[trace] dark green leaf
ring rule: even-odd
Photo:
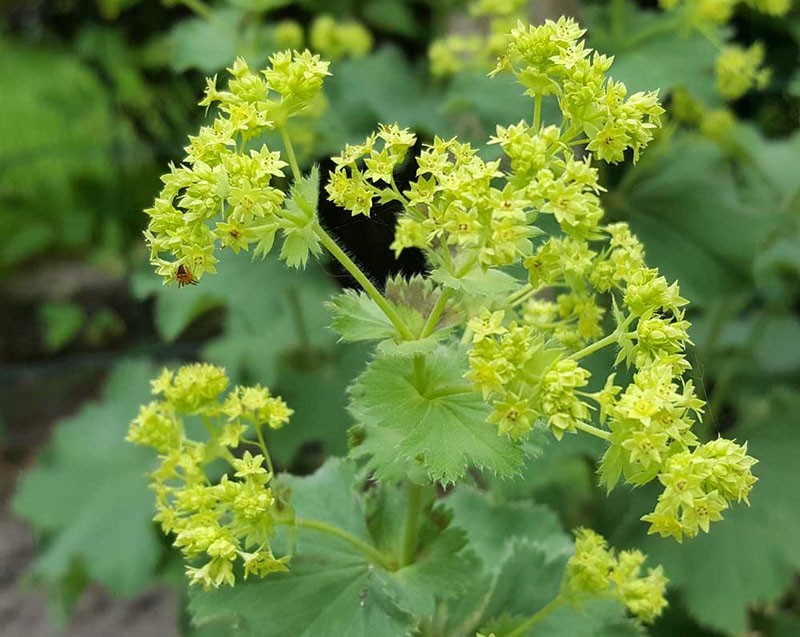
[[[496,503],[489,496],[472,489],[460,488],[447,498],[446,503],[453,513],[453,525],[464,529],[467,533],[471,547],[480,557],[489,572],[496,572],[513,542],[520,540],[537,545],[549,555],[562,555],[571,552],[572,543],[563,532],[556,516],[549,508],[528,502],[510,503]]]
[[[199,625],[214,621],[227,620],[235,624],[235,636],[271,637],[332,635],[351,637],[403,637],[409,633],[415,621],[407,612],[428,613],[432,611],[435,596],[447,595],[461,589],[468,578],[470,563],[462,554],[463,538],[459,533],[446,531],[421,550],[416,563],[395,571],[388,571],[369,561],[363,553],[341,539],[303,526],[301,521],[297,539],[297,553],[292,561],[289,573],[271,576],[261,581],[237,585],[233,589],[194,593],[190,608]],[[285,478],[292,491],[292,502],[299,520],[313,519],[339,528],[370,545],[374,545],[365,520],[366,511],[353,466],[333,459],[312,476],[305,478]]]
[[[109,379],[100,402],[87,406],[76,416],[60,424],[53,441],[34,468],[24,474],[12,501],[12,511],[30,521],[46,540],[33,566],[33,575],[51,587],[57,587],[79,569],[89,578],[100,582],[118,595],[133,595],[151,582],[159,558],[160,547],[152,520],[154,512],[153,497],[147,488],[145,474],[154,468],[154,459],[148,450],[138,448],[124,440],[130,420],[134,417],[138,406],[149,398],[149,379],[155,374],[150,365],[138,362],[120,364]]]

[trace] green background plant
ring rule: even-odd
[[[747,45],[758,36],[765,44],[773,79],[765,90],[751,92],[729,106],[737,118],[722,134],[689,122],[673,122],[638,165],[609,169],[605,206],[612,219],[627,219],[645,243],[649,261],[680,282],[692,305],[693,370],[710,403],[704,433],[750,438],[752,453],[761,459],[752,510],[735,513],[712,535],[685,552],[646,539],[626,520],[639,518],[627,496],[609,511],[601,505],[591,467],[599,451],[591,444],[548,445],[524,481],[498,484],[505,500],[548,502],[569,527],[581,523],[605,530],[616,547],[640,546],[665,567],[673,582],[672,611],[652,629],[653,634],[739,635],[750,629],[781,637],[797,625],[794,576],[798,568],[798,523],[791,502],[797,471],[791,455],[800,351],[797,311],[800,264],[798,172],[798,8],[783,19],[769,18],[742,4],[720,35]],[[0,224],[6,231],[0,254],[0,274],[9,284],[64,258],[119,273],[140,260],[138,232],[144,221],[139,212],[153,197],[164,160],[180,158],[180,140],[197,126],[190,105],[201,86],[201,73],[219,71],[238,53],[262,62],[273,46],[274,24],[287,16],[309,26],[320,3],[218,2],[211,20],[182,7],[132,2],[102,2],[95,8],[44,5],[32,10],[42,28],[27,27],[28,8],[12,2],[3,7],[3,63],[8,65],[2,121],[10,128],[0,153]],[[225,365],[239,380],[274,384],[293,405],[302,406],[311,379],[327,389],[314,408],[339,414],[340,422],[320,432],[318,415],[297,413],[299,438],[274,442],[282,464],[307,471],[319,464],[320,454],[339,454],[350,419],[342,410],[342,389],[362,366],[364,352],[330,338],[308,343],[294,327],[298,303],[309,333],[318,338],[329,319],[321,304],[341,281],[317,270],[289,277],[278,268],[239,259],[220,267],[221,275],[168,297],[147,272],[134,275],[135,295],[156,294],[146,339],[136,339],[137,323],[123,315],[127,336],[101,338],[100,352],[122,347],[150,356],[163,338],[175,358],[200,356]],[[375,50],[364,58],[340,60],[329,85],[329,104],[303,154],[309,163],[367,135],[377,121],[398,121],[424,136],[434,131],[481,137],[493,123],[509,124],[526,115],[527,102],[510,98],[516,89],[488,85],[481,71],[465,70],[446,81],[431,79],[425,57],[429,42],[448,27],[445,11],[426,2],[326,3],[325,11],[362,20],[374,32]],[[725,106],[714,85],[713,70],[718,51],[702,34],[682,32],[669,13],[628,2],[586,3],[579,7],[593,46],[616,55],[615,77],[636,90],[659,86],[666,101],[683,87],[709,110]],[[81,566],[81,560],[123,566],[74,545],[73,518],[42,520],[35,512],[53,507],[54,491],[26,486],[43,470],[64,486],[78,483],[68,441],[57,438],[29,478],[23,478],[14,508],[36,523],[48,548],[36,571],[66,601],[75,600],[87,578],[98,579],[114,591],[129,594],[159,571],[141,574],[147,560],[136,563],[137,571],[110,573]],[[143,381],[109,385],[102,409],[112,410],[93,427],[114,423],[121,432],[145,389]],[[47,340],[67,358],[93,348],[84,328],[69,332],[55,310],[62,332],[49,330]],[[86,316],[94,315],[93,299],[77,298]],[[63,425],[64,437],[83,435],[76,426]],[[718,571],[735,587],[714,586]],[[253,300],[249,306],[234,302],[243,293]],[[54,313],[41,312],[43,331]],[[753,547],[746,561],[740,547]],[[47,301],[65,301],[46,291]]]

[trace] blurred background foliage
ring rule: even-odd
[[[298,413],[274,445],[281,466],[303,474],[346,449],[346,388],[365,363],[366,352],[334,341],[325,302],[337,288],[354,284],[335,264],[289,273],[276,262],[253,263],[245,256],[227,255],[216,276],[181,291],[163,288],[149,269],[141,235],[145,208],[155,195],[167,163],[180,161],[187,134],[197,129],[204,115],[196,106],[206,75],[221,72],[238,54],[260,68],[278,48],[308,46],[334,61],[324,96],[308,121],[295,131],[304,163],[322,162],[384,121],[412,127],[423,140],[457,134],[482,145],[496,126],[529,117],[528,102],[508,80],[486,78],[498,35],[518,18],[537,20],[565,13],[579,17],[594,48],[617,56],[612,74],[632,91],[659,88],[671,118],[638,164],[603,167],[607,216],[629,222],[645,242],[650,262],[681,282],[693,327],[695,380],[709,402],[702,435],[746,438],[759,463],[752,508],[732,510],[728,523],[682,546],[644,536],[639,517],[653,494],[634,492],[607,498],[595,484],[596,447],[577,437],[544,446],[521,480],[496,485],[507,500],[532,499],[554,507],[567,528],[585,524],[606,533],[616,547],[642,546],[672,579],[670,611],[652,628],[652,635],[793,637],[800,634],[800,464],[800,73],[800,7],[778,0],[657,2],[626,0],[558,2],[422,0],[0,0],[0,424],[0,440],[5,468],[4,494],[14,485],[11,510],[34,526],[41,546],[28,578],[48,590],[57,619],[65,623],[88,582],[99,582],[114,594],[130,596],[159,581],[181,589],[170,552],[150,524],[152,503],[141,476],[150,461],[122,441],[130,418],[147,393],[147,380],[157,366],[196,358],[224,364],[236,381],[269,383]],[[420,257],[410,254],[396,261],[389,250],[395,211],[389,206],[367,220],[348,220],[330,205],[322,205],[324,222],[377,279],[425,271]],[[719,58],[730,46],[745,48],[759,41],[765,66],[771,71],[733,101],[720,84]]]

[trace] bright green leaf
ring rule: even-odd
[[[393,452],[395,465],[420,457],[431,479],[444,483],[454,482],[465,474],[469,467],[484,469],[502,475],[512,475],[518,471],[523,458],[522,448],[507,438],[499,436],[496,429],[485,422],[489,409],[464,378],[465,357],[460,351],[443,347],[424,358],[375,358],[367,370],[356,382],[351,392],[351,410],[358,421],[365,426],[368,440],[371,431],[377,429],[391,429],[401,434]]]
[[[336,295],[329,305],[333,316],[332,329],[338,333],[343,341],[352,341],[382,339],[392,337],[395,332],[393,325],[382,311],[372,299],[364,293],[353,290],[345,290],[342,294]]]
[[[744,286],[750,285],[752,262],[759,243],[770,229],[765,220],[746,208],[738,198],[733,176],[719,148],[710,143],[687,137],[676,142],[646,165],[642,164],[634,174],[638,176],[608,198],[608,205],[615,215],[626,218],[645,245],[649,263],[660,268],[668,278],[679,280],[685,296],[698,304],[738,292]]]

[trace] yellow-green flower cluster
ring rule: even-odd
[[[648,569],[646,575],[642,575],[642,567],[646,558],[639,550],[621,551],[617,554],[607,546],[606,540],[593,531],[586,529],[579,529],[576,533],[575,553],[568,563],[563,589],[563,594],[568,598],[579,598],[584,595],[598,596],[607,595],[619,599],[638,620],[650,624],[660,615],[667,604],[665,593],[667,581],[660,566]]]
[[[497,56],[503,52],[507,45],[510,30],[522,15],[527,2],[523,0],[473,0],[467,7],[470,15],[481,20],[481,30],[476,29],[469,34],[455,33],[438,39],[432,42],[428,54],[431,71],[435,76],[446,77],[468,69],[482,70],[491,68]]]
[[[205,363],[181,367],[176,373],[166,370],[152,383],[155,400],[142,407],[130,426],[128,441],[155,449],[161,461],[159,468],[150,475],[151,487],[156,495],[157,514],[155,518],[166,532],[175,535],[174,545],[183,552],[190,582],[208,588],[234,584],[238,573],[245,578],[252,574],[262,578],[270,572],[287,570],[288,557],[275,558],[269,545],[276,525],[292,523],[291,511],[271,486],[273,473],[263,434],[263,428],[281,428],[293,413],[283,401],[261,386],[235,388],[223,397],[229,381],[223,369]],[[201,439],[190,436],[188,431],[194,425],[206,433]],[[229,469],[219,477],[219,462],[225,463]],[[249,449],[238,453],[247,446],[258,449],[254,455]]]
[[[535,100],[533,122],[499,128],[492,141],[502,147],[509,169],[503,173],[503,163],[484,163],[460,143],[437,140],[419,156],[419,180],[411,183],[404,212],[398,223],[395,248],[423,247],[432,265],[459,279],[473,266],[485,269],[522,262],[528,273],[528,286],[474,314],[467,327],[472,339],[467,376],[493,408],[488,420],[503,434],[521,440],[541,421],[557,437],[583,430],[609,442],[601,466],[601,481],[610,489],[622,478],[635,485],[669,478],[671,457],[704,457],[708,450],[690,430],[704,406],[682,375],[690,368],[684,349],[691,343],[679,288],[645,265],[643,247],[624,222],[601,226],[600,186],[592,158],[618,162],[629,149],[634,157],[650,140],[662,111],[654,93],[626,96],[625,87],[605,79],[611,60],[584,48],[581,28],[571,20],[564,19],[535,28],[519,26],[512,33],[507,53],[496,70],[510,69]],[[691,536],[708,527],[693,520],[719,519],[705,510],[705,495],[725,505],[744,498],[755,480],[744,447],[728,443],[747,460],[718,466],[738,487],[735,497],[700,478],[699,510],[688,501],[676,507],[668,487],[659,502],[658,517],[649,518],[652,532]],[[580,360],[609,345],[618,349],[615,364],[633,368],[633,381],[617,387],[614,373],[609,374],[602,390],[589,393],[590,374]],[[562,111],[562,122],[545,126],[540,120],[541,100],[553,95]],[[552,214],[561,232],[547,237],[533,224],[540,213]],[[494,223],[513,219],[512,239],[498,250]],[[613,309],[614,327],[609,332],[602,322],[610,299]],[[586,160],[574,159],[573,146],[586,144]],[[501,192],[504,206],[491,205]]]
[[[280,50],[293,49],[302,49],[305,39],[303,28],[299,22],[291,19],[286,19],[278,22],[274,25],[273,32],[273,36],[275,41],[276,49]]]
[[[336,60],[347,57],[359,58],[364,56],[372,49],[373,41],[370,32],[361,24],[352,20],[346,21],[337,21],[331,15],[321,14],[315,18],[310,27],[309,42],[311,48],[331,60]]]
[[[721,96],[728,100],[736,100],[752,89],[761,90],[768,85],[771,74],[770,70],[764,67],[764,46],[758,42],[746,48],[735,44],[721,45],[709,29],[725,26],[731,19],[736,5],[745,4],[762,13],[774,16],[784,16],[791,8],[791,0],[659,0],[660,6],[667,11],[677,12],[681,16],[687,28],[697,30],[721,50],[716,62],[716,85]]]
[[[237,252],[255,246],[256,255],[270,252],[278,229],[288,233],[299,221],[283,209],[285,193],[273,184],[274,179],[283,177],[286,164],[278,153],[255,141],[264,132],[284,127],[289,119],[304,112],[319,94],[329,65],[307,51],[302,53],[286,51],[272,56],[271,67],[259,74],[253,72],[240,57],[229,70],[231,77],[226,90],[217,90],[216,78],[209,80],[202,106],[218,105],[218,113],[212,124],[202,127],[197,136],[191,136],[185,159],[162,178],[164,187],[151,208],[146,211],[150,219],[145,235],[151,254],[151,261],[165,282],[196,283],[207,273],[214,273],[216,247],[228,247]]]
[[[739,445],[729,440],[720,438],[694,448],[668,457],[659,479],[666,489],[660,496],[654,512],[644,516],[644,520],[651,523],[650,533],[658,533],[663,537],[672,536],[680,541],[684,535],[692,538],[701,530],[708,532],[710,523],[722,519],[722,512],[734,501],[748,501],[748,494],[756,480],[750,471],[756,460],[746,454],[746,445]]]
[[[687,23],[693,26],[722,25],[726,23],[731,19],[735,7],[740,4],[746,4],[759,12],[774,16],[783,16],[791,10],[791,0],[659,0],[659,6],[668,11],[681,11]]]
[[[729,21],[739,0],[659,0],[659,4],[665,11],[681,11],[686,23],[692,26],[721,25]]]
[[[395,183],[393,174],[396,167],[404,161],[408,151],[416,143],[416,137],[407,129],[402,129],[395,125],[381,125],[378,132],[371,135],[360,145],[347,145],[341,155],[332,158],[336,168],[329,174],[329,183],[326,187],[330,200],[351,212],[354,216],[360,214],[369,216],[375,197],[383,201],[402,198]]]
[[[511,265],[532,252],[532,238],[541,232],[530,224],[535,216],[531,203],[524,193],[508,183],[501,187],[494,185],[496,179],[504,176],[499,168],[500,160],[485,162],[469,144],[437,138],[417,156],[417,178],[404,193],[405,210],[399,220],[392,248],[399,254],[402,250],[412,247],[436,249],[430,256],[436,262],[443,260],[452,272],[467,271],[477,263],[484,267]]]
[[[493,73],[510,70],[533,98],[555,95],[567,129],[561,133],[561,141],[571,142],[577,134],[586,135],[587,149],[600,159],[612,163],[623,161],[625,151],[630,148],[636,161],[641,150],[650,142],[664,112],[658,101],[656,92],[638,93],[628,96],[625,85],[606,78],[614,60],[586,47],[582,38],[585,32],[574,20],[562,17],[556,22],[548,21],[540,27],[527,26],[521,22],[513,29],[507,51],[499,60]]]
[[[731,45],[724,47],[716,61],[716,79],[718,92],[727,100],[736,100],[753,88],[761,90],[767,86],[771,74],[769,69],[763,67],[764,57],[764,48],[760,43],[756,43],[747,48],[736,45]]]
[[[705,107],[702,103],[692,97],[690,93],[684,89],[675,89],[672,94],[672,105],[671,112],[673,119],[696,129],[705,137],[730,151],[734,151],[738,148],[739,138],[736,134],[737,121],[735,113],[726,107],[709,109]]]

